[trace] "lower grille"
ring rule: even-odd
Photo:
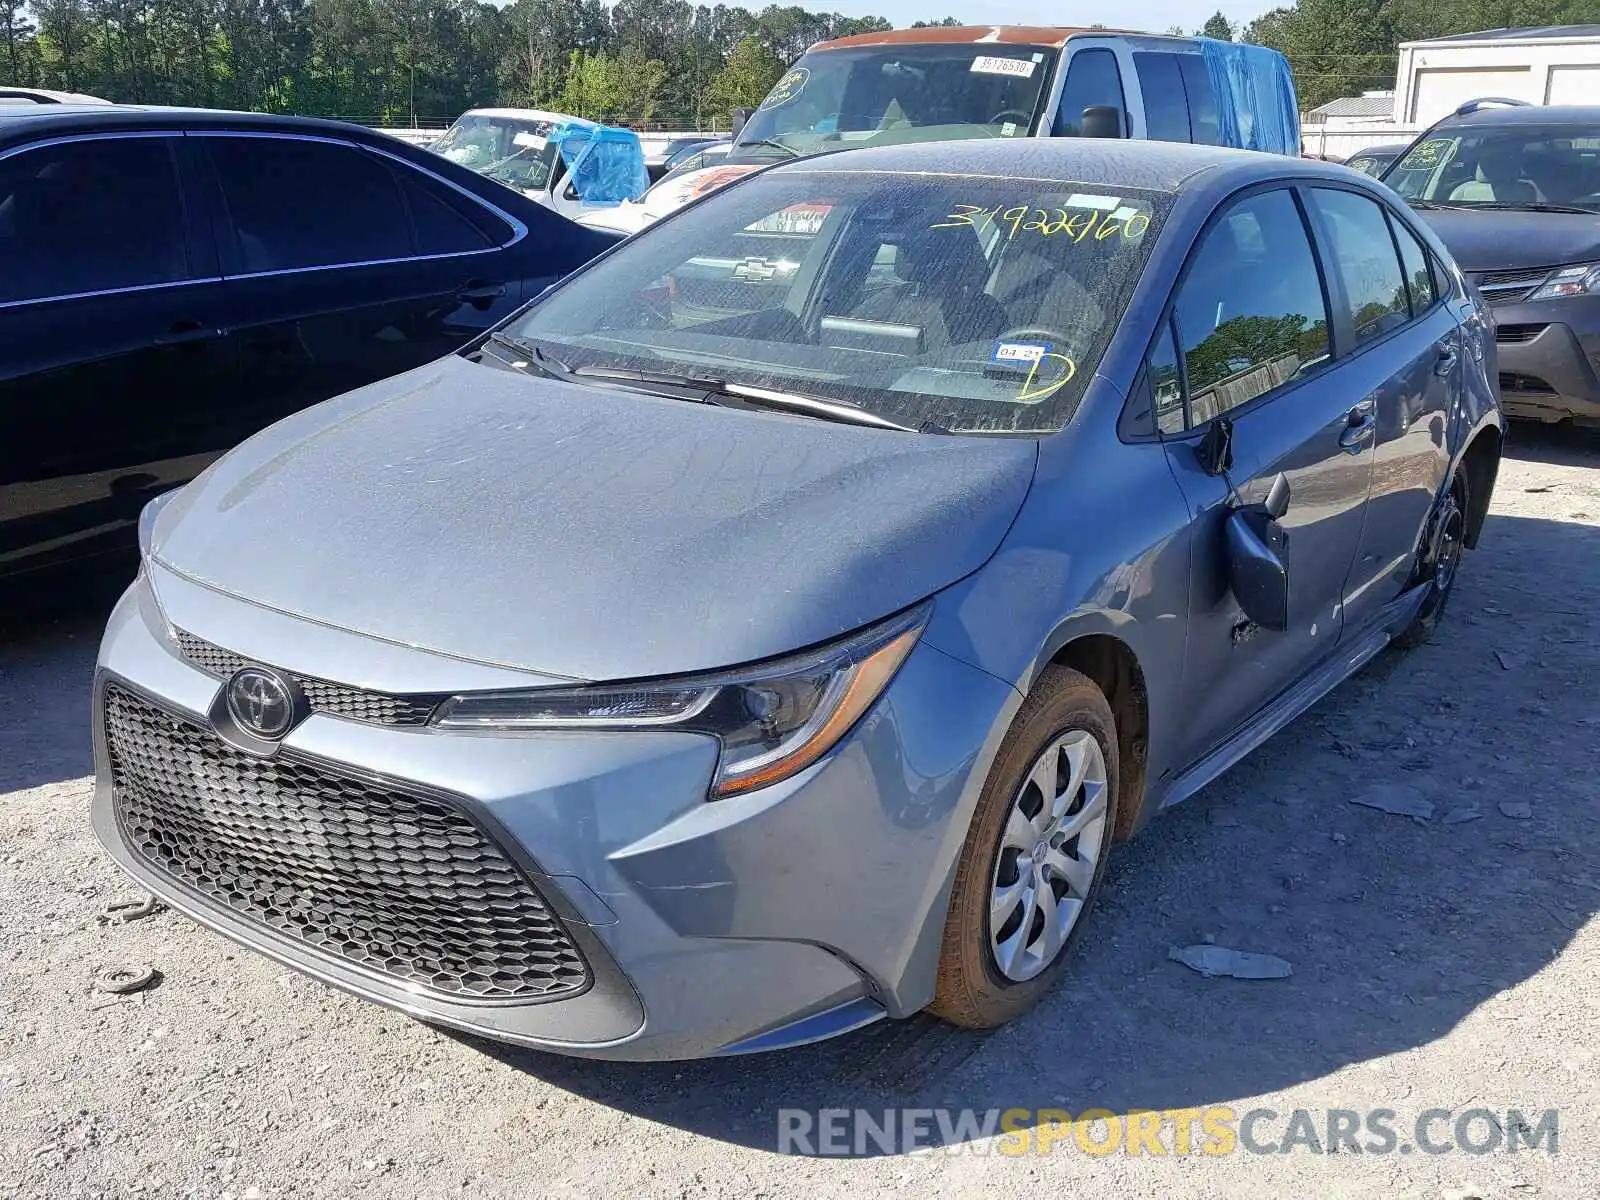
[[[1496,341],[1503,344],[1513,344],[1531,341],[1544,331],[1548,326],[1544,324],[1508,324],[1496,326]]]
[[[1556,389],[1543,379],[1529,375],[1501,372],[1499,378],[1501,391],[1527,394],[1556,394]]]
[[[394,695],[301,676],[295,676],[313,711],[379,725],[396,726],[426,726],[433,712],[445,697],[441,695]],[[225,679],[252,663],[242,656],[214,645],[192,634],[177,629],[175,638],[185,659],[214,677]]]
[[[526,875],[462,809],[447,800],[347,777],[284,756],[261,760],[234,750],[210,732],[112,684],[105,690],[105,730],[116,814],[124,840],[145,865],[224,909],[364,969],[458,1000],[512,1001],[549,1000],[578,993],[590,983],[588,964]]]

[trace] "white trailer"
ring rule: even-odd
[[[1400,44],[1393,120],[1397,127],[1424,128],[1467,101],[1487,97],[1503,97],[1540,105],[1600,104],[1600,24],[1536,28],[1492,30]]]

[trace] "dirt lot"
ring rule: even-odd
[[[1409,655],[1387,654],[1213,787],[1157,823],[1113,859],[1106,901],[1065,985],[1026,1021],[985,1038],[916,1020],[780,1056],[696,1064],[633,1066],[564,1060],[457,1039],[309,982],[171,914],[104,928],[95,913],[130,890],[88,833],[87,684],[107,595],[44,603],[0,623],[0,1196],[706,1196],[1021,1193],[1138,1197],[1600,1197],[1600,808],[1600,635],[1590,620],[1600,591],[1600,442],[1519,430],[1484,534],[1435,643]],[[962,1152],[815,1160],[776,1154],[779,1108],[871,1107],[1176,1109],[1270,1107],[1257,1142],[1282,1140],[1291,1110],[1393,1108],[1402,1145],[1425,1109],[1559,1112],[1559,1151],[1339,1154],[1089,1155],[1068,1142],[1047,1156],[994,1154],[995,1138],[953,1142]],[[1206,979],[1167,959],[1168,948],[1205,939],[1290,960],[1290,980]],[[97,970],[124,961],[154,963],[163,978],[142,994],[117,999],[90,989]],[[1348,802],[1379,784],[1401,784],[1435,805],[1426,822]],[[1481,1118],[1472,1139],[1498,1140]]]

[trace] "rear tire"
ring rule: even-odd
[[[1414,648],[1430,640],[1444,612],[1456,582],[1464,549],[1465,522],[1470,498],[1464,470],[1458,470],[1441,508],[1428,528],[1437,547],[1436,561],[1428,568],[1431,576],[1422,605],[1412,623],[1393,640],[1402,649]],[[1426,544],[1418,553],[1426,553],[1430,550]]]
[[[1013,722],[986,780],[957,868],[943,941],[935,998],[929,1010],[955,1026],[993,1029],[1025,1013],[1057,982],[1084,929],[1086,917],[1101,886],[1117,816],[1119,767],[1114,716],[1103,694],[1091,680],[1076,670],[1056,665],[1045,669]]]

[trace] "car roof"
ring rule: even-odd
[[[1453,114],[1439,123],[1437,129],[1506,125],[1558,125],[1591,126],[1600,137],[1600,106],[1503,105],[1481,107],[1464,114]]]
[[[912,143],[836,151],[785,162],[771,169],[780,173],[812,171],[870,172],[875,171],[1057,181],[1174,191],[1203,174],[1225,177],[1236,184],[1291,175],[1298,177],[1331,176],[1346,180],[1353,174],[1347,170],[1288,156],[1218,147],[1156,141],[1066,138],[1015,138]]]
[[[0,143],[124,129],[203,129],[268,130],[327,134],[364,140],[385,139],[376,144],[406,144],[379,131],[345,123],[314,118],[194,108],[152,106],[47,104],[37,105],[0,106]]]
[[[524,119],[556,123],[567,122],[581,122],[585,119],[566,114],[536,109],[497,107],[487,107],[467,110],[462,116],[483,117],[493,119]]]
[[[902,44],[988,44],[1063,47],[1069,38],[1076,36],[1130,36],[1149,39],[1193,41],[1189,36],[1177,37],[1121,28],[1066,26],[976,25],[972,26],[929,26],[869,32],[816,43],[807,52],[855,47]]]

